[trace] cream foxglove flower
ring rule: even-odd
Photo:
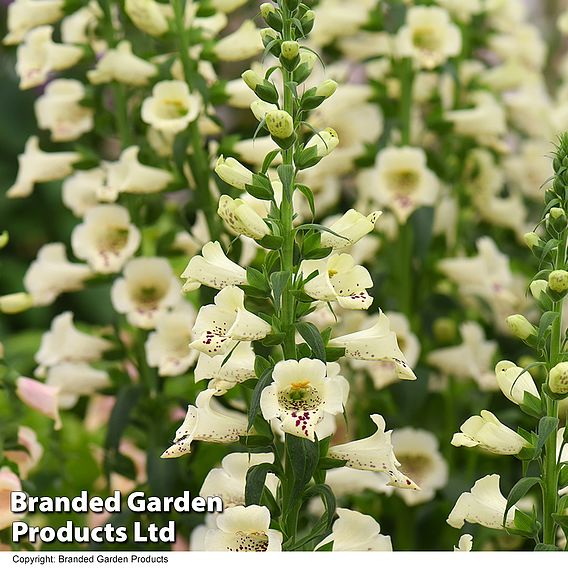
[[[95,85],[107,83],[114,81],[134,86],[143,86],[147,84],[151,78],[155,76],[158,71],[156,66],[141,58],[133,54],[130,42],[123,40],[116,47],[105,52],[101,58],[97,63],[96,68],[87,72],[87,77],[90,82]]]
[[[495,369],[496,379],[500,389],[509,400],[518,405],[522,404],[525,392],[529,393],[535,397],[540,399],[540,395],[537,387],[532,377],[528,371],[523,371],[523,369],[512,362],[504,360],[497,363]]]
[[[154,85],[151,97],[145,99],[141,108],[141,116],[143,121],[159,131],[176,134],[186,129],[189,124],[198,118],[202,105],[199,95],[191,94],[187,82],[174,80],[161,81]]]
[[[212,4],[213,8],[218,11],[224,13],[230,13],[237,9],[245,4],[247,0],[212,0],[211,4]]]
[[[55,430],[59,430],[62,426],[61,420],[59,415],[58,396],[60,389],[26,377],[19,377],[16,381],[16,395],[25,405],[54,420],[54,426]]]
[[[64,43],[71,44],[90,44],[97,54],[101,52],[106,46],[106,42],[97,38],[95,33],[99,20],[103,15],[101,8],[96,0],[90,0],[87,5],[66,16],[61,23],[61,36]]]
[[[528,442],[521,436],[500,422],[495,415],[486,410],[482,410],[480,416],[473,416],[466,420],[460,428],[461,432],[454,434],[451,442],[453,446],[479,447],[492,453],[504,455],[514,455],[519,453],[523,447],[528,446]]]
[[[17,521],[23,517],[23,514],[17,514],[12,512],[9,505],[12,491],[21,491],[22,487],[20,479],[8,466],[3,466],[0,470],[0,531],[11,527],[13,522]]]
[[[492,369],[493,360],[498,347],[495,341],[486,339],[484,329],[476,322],[465,322],[460,325],[460,333],[463,341],[460,345],[438,349],[430,352],[427,357],[427,362],[449,376],[464,380],[469,379],[475,380],[483,391],[493,391],[498,389]]]
[[[214,399],[215,392],[212,388],[198,393],[195,406],[189,404],[186,416],[181,426],[177,429],[173,445],[162,453],[161,458],[175,458],[191,452],[191,444],[193,440],[221,443],[237,442],[241,436],[247,432],[248,422],[246,415],[232,410],[227,409]]]
[[[153,0],[126,0],[124,8],[127,14],[137,28],[146,33],[152,36],[158,37],[167,32],[169,27],[168,18],[173,16],[173,11],[170,5],[160,3]]]
[[[353,35],[367,22],[370,12],[374,7],[373,3],[367,0],[363,0],[348,4],[339,0],[324,0],[318,3],[314,10],[315,14],[315,23],[313,31],[310,35],[310,42],[312,42],[317,46],[322,47],[331,43],[336,39]]]
[[[271,332],[271,325],[247,310],[244,305],[245,296],[243,290],[234,286],[228,286],[219,292],[214,299],[214,303],[200,308],[192,333],[195,339],[189,346],[210,356],[225,354],[234,347],[236,341],[253,341],[262,339]]]
[[[345,378],[339,375],[339,365],[335,363],[326,364],[319,360],[303,358],[299,361],[291,360],[281,361],[276,364],[272,374],[273,382],[262,391],[260,405],[263,416],[268,421],[278,419],[283,431],[292,435],[313,440],[318,430],[318,424],[324,420],[326,414],[335,415],[343,412],[349,390],[349,384]]]
[[[179,283],[167,259],[155,257],[142,257],[129,260],[124,269],[122,278],[115,280],[111,290],[111,302],[118,313],[125,314],[129,323],[134,326],[144,329],[151,329],[155,327],[159,316],[178,304],[181,298],[181,292]]]
[[[84,287],[84,281],[93,276],[91,269],[87,265],[70,263],[66,257],[65,246],[61,243],[50,243],[45,245],[38,251],[37,258],[30,265],[24,277],[23,283],[25,288],[32,297],[35,306],[45,306],[51,304],[61,293],[80,290]]]
[[[76,64],[84,54],[82,49],[73,45],[58,44],[52,41],[53,28],[48,25],[35,28],[26,35],[24,42],[17,49],[16,71],[20,79],[19,88],[24,90],[41,85],[46,82],[51,72],[64,70]]]
[[[351,510],[344,508],[337,508],[336,511],[339,517],[333,524],[331,534],[326,537],[316,546],[316,550],[330,543],[333,543],[331,550],[344,552],[355,551],[375,551],[392,552],[392,545],[390,536],[381,535],[381,528],[378,522],[370,516]]]
[[[191,331],[196,315],[192,305],[185,302],[175,307],[173,311],[161,314],[157,319],[155,331],[150,333],[145,345],[146,356],[149,366],[158,368],[158,374],[163,377],[178,376],[183,374],[196,362],[197,354],[189,346],[191,339]]]
[[[459,55],[462,47],[461,33],[458,27],[452,23],[447,11],[439,7],[412,6],[407,12],[405,25],[399,30],[396,40],[396,47],[399,57],[411,57],[420,68],[433,69],[445,63],[449,58]]]
[[[348,309],[368,309],[373,302],[373,298],[365,290],[373,286],[373,281],[367,269],[360,265],[356,265],[353,258],[349,255],[344,253],[340,254],[335,253],[321,260],[305,260],[301,262],[300,269],[305,280],[313,273],[317,271],[317,275],[304,283],[304,292],[316,300],[327,301],[337,301],[341,307]]]
[[[140,245],[141,237],[139,230],[130,221],[130,216],[127,209],[119,205],[106,204],[93,207],[87,211],[83,223],[75,227],[71,236],[71,242],[74,254],[79,259],[86,260],[90,267],[96,272],[104,274],[119,272],[127,260],[132,257]]]
[[[406,361],[404,356],[398,345],[396,333],[390,329],[390,324],[388,318],[384,313],[380,312],[376,323],[371,328],[331,339],[328,344],[331,347],[340,347],[345,348],[345,355],[350,358],[368,361],[382,361],[394,364],[397,378],[403,380],[415,380],[416,376]]]
[[[37,136],[31,136],[26,143],[24,153],[19,155],[18,160],[19,167],[17,177],[15,183],[6,191],[6,196],[10,198],[17,198],[26,197],[32,194],[35,184],[62,179],[72,173],[74,163],[80,160],[80,154],[75,152],[45,152],[40,149],[39,144],[39,140]]]
[[[375,169],[378,185],[376,191],[383,193],[383,201],[391,207],[400,224],[405,224],[409,216],[420,206],[433,205],[438,194],[439,188],[439,181],[435,175],[427,166],[425,153],[422,148],[404,147],[391,147],[383,150],[378,154]]]
[[[97,195],[105,191],[104,190],[106,176],[103,168],[95,168],[88,170],[78,170],[64,180],[62,187],[62,200],[65,206],[71,210],[76,217],[83,217],[89,209],[99,204]]]
[[[173,179],[173,175],[165,170],[145,165],[139,161],[138,156],[140,150],[139,146],[131,146],[123,150],[118,161],[114,162],[107,162],[103,164],[107,176],[105,186],[98,195],[99,199],[107,201],[115,201],[120,193],[129,193],[144,194],[160,192],[168,186]]]
[[[227,454],[223,459],[220,466],[209,471],[198,494],[204,497],[211,496],[218,496],[222,498],[224,506],[227,508],[245,504],[245,498],[246,478],[248,470],[255,465],[274,462],[274,455],[270,453],[239,453]],[[275,496],[278,479],[274,474],[268,473],[266,480],[266,485]]]
[[[339,219],[329,226],[330,230],[345,238],[341,238],[327,232],[323,232],[321,236],[321,247],[331,247],[335,250],[342,250],[349,247],[357,242],[373,230],[376,222],[382,213],[381,211],[376,211],[366,216],[363,215],[354,209],[350,209]]]
[[[270,233],[270,229],[261,216],[250,205],[240,198],[234,199],[227,195],[222,195],[219,200],[218,213],[230,230],[238,235],[243,235],[257,240],[262,238]]]
[[[200,353],[194,373],[195,383],[204,380],[209,380],[208,388],[212,388],[216,390],[216,395],[222,395],[237,384],[257,377],[254,369],[255,355],[250,343],[246,342],[241,342],[234,348],[228,361],[223,364],[227,355],[218,355],[211,357],[204,353]]]
[[[215,166],[215,171],[220,178],[231,186],[241,190],[245,190],[247,184],[252,185],[253,172],[244,166],[237,160],[231,157],[227,158],[220,156]]]
[[[27,479],[29,472],[37,466],[43,455],[43,447],[38,441],[36,433],[32,429],[25,426],[19,426],[17,440],[19,445],[25,449],[9,450],[5,450],[4,453],[5,458],[18,465],[18,472],[21,479]]]
[[[476,481],[470,492],[463,493],[458,499],[447,520],[448,525],[461,530],[465,522],[479,524],[488,528],[503,529],[503,520],[507,502],[506,498],[502,495],[499,487],[500,475],[495,474],[486,476]],[[514,518],[517,508],[513,506],[507,513],[505,526],[509,528],[514,527]]]
[[[35,28],[41,26],[55,23],[63,17],[64,13],[64,0],[16,0],[8,5],[7,12],[7,26],[8,32],[2,42],[6,45],[15,45],[20,43],[25,37],[26,33]]]
[[[392,443],[397,459],[400,463],[399,469],[402,473],[408,476],[420,487],[421,491],[417,492],[411,492],[401,489],[396,491],[408,506],[414,506],[434,499],[436,491],[444,487],[448,481],[448,465],[440,452],[438,439],[429,431],[411,428],[404,428],[399,430],[395,430],[392,435]]]
[[[49,331],[43,334],[39,349],[35,355],[35,360],[39,366],[35,373],[39,377],[45,377],[45,369],[66,362],[91,362],[98,361],[102,356],[104,352],[112,348],[112,342],[80,331],[74,325],[72,312],[68,311],[60,314],[53,319]]]
[[[120,205],[98,205],[88,210],[82,223],[74,228],[71,237],[71,246],[76,257],[86,261],[93,270],[102,274],[110,274],[119,271],[127,260],[132,257],[140,245],[140,231],[130,221],[128,210]]]
[[[58,388],[57,401],[59,408],[68,409],[74,407],[80,396],[91,396],[98,390],[111,386],[111,382],[108,374],[105,370],[96,369],[83,362],[64,362],[49,368],[47,372],[46,385]]]
[[[447,10],[451,14],[459,20],[465,23],[469,23],[471,21],[472,17],[480,13],[484,10],[484,6],[482,0],[438,0],[439,5]]]
[[[235,285],[243,285],[247,283],[246,270],[229,259],[225,254],[219,242],[207,242],[203,247],[200,255],[192,257],[189,262],[181,277],[187,279],[183,287],[183,291],[187,292],[198,289],[201,285],[205,285],[220,290],[228,286]]]
[[[471,552],[473,544],[473,536],[469,534],[465,534],[460,537],[458,543],[458,547],[454,546],[454,552]]]
[[[347,461],[345,466],[351,468],[370,471],[383,472],[389,476],[390,480],[388,485],[408,489],[419,490],[418,486],[398,469],[399,463],[395,455],[391,439],[392,431],[385,432],[386,424],[384,418],[377,414],[369,416],[377,427],[377,431],[369,437],[335,446],[329,448],[328,457]]]
[[[264,47],[261,39],[260,32],[252,20],[245,20],[237,30],[226,36],[217,42],[213,49],[214,54],[222,61],[240,61],[254,57],[263,51]]]
[[[38,124],[41,129],[48,129],[51,133],[51,140],[57,142],[70,141],[75,140],[83,134],[92,130],[94,123],[94,110],[80,104],[85,97],[85,87],[80,81],[72,79],[57,79],[50,82],[41,96],[35,102],[35,112]]]
[[[283,534],[270,528],[270,513],[267,507],[256,505],[243,506],[239,505],[227,509],[216,518],[217,529],[209,529],[204,536],[203,550],[208,551],[253,552],[282,551]]]

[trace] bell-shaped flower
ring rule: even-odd
[[[392,209],[400,224],[406,223],[407,219],[417,208],[427,205],[433,205],[438,194],[439,182],[436,176],[427,166],[425,153],[423,148],[405,147],[391,147],[383,149],[378,155],[375,169],[377,180],[377,190],[382,196],[382,201],[389,205]]]
[[[216,43],[213,49],[214,54],[222,61],[240,61],[254,57],[263,51],[264,47],[261,39],[260,32],[252,20],[245,20],[237,30],[224,37]]]
[[[111,298],[113,306],[118,313],[126,314],[127,320],[131,325],[144,329],[151,329],[155,327],[158,317],[178,304],[181,298],[181,292],[179,283],[167,259],[155,257],[141,257],[130,260],[126,265],[123,272],[123,277],[115,281],[111,290]]]
[[[377,431],[369,437],[335,446],[329,448],[328,457],[342,460],[346,460],[346,467],[363,470],[385,472],[390,478],[389,485],[406,489],[419,490],[418,486],[397,468],[401,465],[396,458],[391,440],[392,431],[385,432],[386,424],[384,418],[377,414],[373,414],[370,419],[377,425]]]
[[[234,199],[227,195],[222,195],[219,200],[218,213],[230,230],[237,235],[242,235],[258,240],[271,233],[270,229],[264,220],[255,210],[255,209],[241,198]]]
[[[7,12],[7,28],[8,32],[3,41],[4,45],[15,45],[20,43],[28,32],[37,27],[55,23],[63,17],[64,13],[64,0],[15,0],[8,5]]]
[[[50,243],[45,245],[38,251],[36,260],[31,263],[24,277],[24,287],[33,298],[34,306],[45,306],[51,304],[61,293],[80,290],[84,287],[85,280],[89,279],[93,274],[90,268],[83,264],[77,264],[69,262],[66,256],[65,247],[62,243]]]
[[[37,466],[43,455],[43,446],[39,443],[35,431],[26,426],[19,426],[17,440],[18,444],[23,449],[7,450],[4,451],[5,458],[12,462],[17,464],[18,468],[18,472],[21,479],[27,479],[30,471]]]
[[[433,69],[445,63],[448,58],[459,55],[462,45],[461,30],[452,22],[448,12],[442,8],[433,6],[428,7],[422,6],[413,6],[407,11],[405,24],[399,31],[396,37],[396,51],[400,57],[411,57],[420,68]]]
[[[199,493],[202,497],[213,496],[221,497],[226,508],[245,504],[246,475],[249,469],[258,464],[274,462],[274,455],[270,453],[248,453],[240,452],[226,455],[223,459],[220,467],[210,470],[205,479]],[[266,480],[266,487],[275,495],[279,479],[273,474],[268,472]]]
[[[98,198],[105,201],[115,201],[120,193],[146,194],[159,192],[166,188],[173,179],[172,174],[165,170],[145,165],[139,161],[138,156],[140,150],[139,146],[131,146],[123,150],[118,161],[114,162],[106,162],[103,166],[107,175],[105,187],[101,189]]]
[[[173,11],[170,5],[161,3],[154,0],[126,0],[124,7],[126,13],[138,29],[154,37],[159,37],[168,31],[169,25],[167,20],[173,16]]]
[[[461,380],[474,379],[482,390],[487,391],[496,390],[497,386],[492,369],[492,362],[498,347],[495,341],[486,339],[484,330],[478,323],[473,321],[462,323],[459,329],[463,342],[459,345],[437,349],[430,352],[427,357],[427,362],[438,369],[446,376],[451,376]]]
[[[177,429],[173,444],[161,454],[161,458],[175,458],[191,452],[191,441],[203,441],[221,443],[237,442],[241,436],[247,432],[248,421],[246,416],[239,412],[227,409],[214,399],[215,391],[211,388],[199,393],[196,400],[195,406],[189,404],[186,416],[181,426]]]
[[[335,129],[328,127],[313,135],[307,143],[305,148],[308,149],[314,147],[316,148],[316,157],[322,158],[331,153],[339,144],[339,138]]]
[[[203,285],[220,290],[228,286],[237,285],[243,285],[247,283],[246,270],[229,259],[225,254],[219,242],[207,242],[203,247],[200,255],[195,256],[191,258],[181,277],[186,279],[183,289],[184,293],[197,289]]]
[[[262,339],[270,333],[271,325],[245,308],[244,303],[245,296],[242,290],[234,286],[228,286],[219,292],[214,299],[214,303],[200,308],[192,333],[195,339],[189,346],[210,356],[225,354],[234,347],[236,341],[253,341]]]
[[[80,160],[80,154],[73,152],[45,152],[40,149],[39,144],[39,140],[37,136],[31,136],[26,143],[24,153],[19,155],[18,160],[19,167],[16,181],[6,192],[7,197],[12,198],[26,197],[32,194],[35,184],[61,179],[71,174],[73,170],[73,164]]]
[[[492,453],[504,455],[514,455],[519,453],[528,443],[524,438],[500,422],[494,414],[486,410],[482,410],[479,416],[473,416],[466,420],[460,428],[461,432],[454,434],[451,443],[455,446],[478,447]]]
[[[86,261],[95,272],[106,274],[118,272],[129,258],[133,256],[140,244],[141,238],[140,231],[130,221],[129,211],[123,206],[111,204],[105,204],[90,208],[85,215],[83,222],[75,227],[71,236],[71,243],[73,251],[76,257]]]
[[[17,49],[16,71],[20,79],[19,87],[23,90],[39,86],[46,82],[51,72],[65,70],[76,64],[82,57],[84,53],[82,49],[73,45],[58,44],[52,41],[53,28],[47,24],[31,30],[25,37],[24,42]]]
[[[72,312],[68,311],[58,315],[52,320],[50,330],[43,334],[39,349],[35,355],[35,359],[39,366],[35,374],[40,377],[45,376],[45,368],[50,367],[66,362],[94,362],[100,360],[104,352],[112,348],[112,342],[80,331],[74,325]]]
[[[158,72],[157,66],[133,54],[130,42],[123,40],[114,48],[107,50],[98,61],[95,69],[91,70],[87,72],[87,77],[91,83],[95,85],[109,83],[113,81],[134,86],[145,86]]]
[[[57,400],[59,408],[67,409],[74,407],[80,396],[91,396],[99,390],[111,386],[111,382],[108,374],[105,370],[95,369],[86,363],[64,362],[49,368],[47,372],[46,385],[57,388],[58,391]]]
[[[345,348],[345,355],[350,358],[371,361],[382,361],[394,363],[397,378],[403,380],[415,380],[416,376],[408,364],[398,345],[396,333],[390,329],[390,324],[388,318],[384,313],[380,312],[377,322],[371,328],[331,339],[328,344],[331,347],[338,347]]]
[[[299,361],[291,360],[281,361],[276,364],[272,374],[273,382],[261,392],[260,407],[263,415],[267,422],[277,418],[284,432],[313,441],[318,433],[318,425],[329,415],[342,414],[348,396],[349,384],[346,379],[338,374],[339,366],[335,363],[326,364],[319,360],[304,358]]]
[[[540,395],[537,387],[532,377],[528,371],[523,371],[523,369],[512,362],[507,360],[498,362],[495,368],[496,380],[502,392],[509,400],[518,405],[523,403],[525,392],[535,397],[540,399]]]
[[[448,465],[440,451],[438,440],[434,434],[426,430],[413,428],[402,428],[394,431],[392,435],[392,442],[395,454],[400,463],[399,470],[412,479],[414,483],[420,487],[420,491],[409,491],[397,488],[395,491],[408,506],[415,506],[435,499],[436,491],[445,487],[448,481],[449,473]]]
[[[195,362],[197,355],[189,346],[191,339],[191,331],[195,318],[195,311],[192,305],[184,302],[178,306],[172,311],[161,315],[157,318],[155,331],[150,333],[145,345],[146,355],[149,366],[158,368],[158,374],[163,377],[178,376],[184,374]]]
[[[47,385],[41,382],[25,377],[19,377],[16,382],[16,394],[21,401],[27,406],[50,418],[55,422],[54,426],[55,430],[59,430],[62,425],[59,413],[58,397],[59,389],[53,386]]]
[[[253,172],[240,163],[239,161],[232,157],[224,158],[224,156],[220,156],[217,161],[215,167],[215,171],[220,178],[231,186],[241,190],[245,190],[246,185],[252,185]]]
[[[328,302],[337,301],[341,307],[348,309],[368,309],[372,303],[373,299],[365,289],[373,287],[373,281],[367,269],[360,265],[356,265],[353,257],[344,253],[339,254],[335,253],[321,260],[304,260],[299,267],[305,279],[316,271],[318,276],[313,277],[304,284],[304,292],[314,299]]]
[[[175,80],[160,81],[153,86],[152,96],[144,100],[141,109],[141,119],[158,131],[176,134],[186,129],[189,124],[197,119],[203,106],[199,95],[191,94],[187,82]]]
[[[17,521],[22,518],[22,514],[13,513],[9,505],[11,497],[11,493],[17,491],[21,491],[22,487],[20,479],[8,466],[0,467],[0,531],[11,527],[13,522]]]
[[[500,475],[494,474],[485,476],[476,482],[470,492],[463,493],[458,499],[447,520],[448,525],[461,530],[465,522],[475,523],[491,529],[503,529],[503,522],[507,501],[500,491]],[[514,519],[517,508],[513,506],[508,510],[504,525],[509,528],[514,527]]]
[[[471,552],[473,545],[473,536],[469,534],[465,534],[460,537],[458,543],[458,547],[454,546],[454,552]]]
[[[209,380],[208,387],[215,389],[217,395],[221,395],[225,393],[236,385],[247,380],[256,378],[256,374],[254,369],[255,355],[251,345],[247,342],[240,342],[231,352],[230,358],[224,363],[227,355],[218,355],[211,357],[204,353],[200,353],[194,372],[195,383],[204,380]]]
[[[392,552],[392,544],[390,536],[381,535],[381,528],[378,522],[372,517],[359,512],[343,508],[337,508],[336,511],[339,517],[333,524],[331,534],[326,537],[316,546],[316,550],[332,542],[332,551],[342,551],[346,552],[353,551],[375,551]]]
[[[83,134],[92,130],[94,123],[94,110],[79,103],[85,98],[85,87],[80,81],[72,79],[57,79],[50,82],[45,89],[44,93],[35,101],[35,112],[39,128],[51,131],[51,141],[60,142],[76,140]]]
[[[65,206],[72,211],[76,217],[83,217],[87,210],[99,204],[98,195],[104,191],[106,174],[102,168],[98,167],[88,170],[77,170],[71,176],[66,178],[62,186],[62,200]]]
[[[376,222],[382,213],[381,211],[376,211],[366,216],[363,215],[354,209],[350,209],[338,220],[328,227],[340,237],[328,232],[323,232],[321,236],[321,247],[330,247],[337,251],[347,248],[357,242],[373,230]]]

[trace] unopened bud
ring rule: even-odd
[[[550,370],[548,380],[548,387],[553,393],[563,395],[568,393],[568,362],[561,362]]]
[[[536,333],[534,326],[522,315],[518,314],[507,317],[506,321],[511,333],[520,339],[525,340]]]
[[[30,309],[33,305],[32,297],[26,293],[22,292],[1,296],[0,297],[0,312],[7,314],[15,314]]]
[[[299,52],[299,45],[297,41],[284,41],[281,45],[281,55],[288,60],[292,60],[298,56]]]
[[[433,332],[436,339],[439,343],[443,343],[445,344],[453,342],[456,337],[457,333],[457,327],[456,323],[453,319],[447,318],[437,318],[433,324]]]
[[[273,4],[266,2],[267,3],[262,3],[260,6],[260,12],[264,20],[265,19],[266,20],[269,15],[275,13],[275,8]]]
[[[274,40],[280,39],[278,33],[274,30],[270,28],[261,28],[260,33],[261,39],[265,47]]]
[[[529,287],[531,292],[532,296],[538,301],[543,293],[545,293],[549,283],[545,280],[540,280],[540,279],[532,282]]]
[[[259,84],[263,81],[259,74],[250,69],[242,73],[242,78],[245,83],[250,89],[254,91]]]
[[[276,138],[283,139],[289,138],[294,133],[294,125],[292,116],[287,112],[283,110],[273,110],[275,111],[268,112],[265,117],[267,127],[271,135]]]
[[[524,235],[524,240],[527,245],[531,250],[535,248],[536,247],[542,246],[542,241],[538,235],[534,232],[529,232]]]
[[[568,289],[568,272],[564,270],[555,270],[550,273],[548,280],[548,285],[550,289],[554,292],[561,294],[565,293]]]
[[[315,17],[315,13],[311,10],[307,10],[304,14],[300,19],[300,22],[304,35],[307,35],[313,29]]]
[[[277,106],[273,104],[260,100],[256,100],[251,103],[250,107],[256,119],[260,122],[265,118],[267,113],[272,111],[277,110]]]
[[[338,145],[339,141],[337,133],[333,128],[328,127],[315,135],[307,142],[306,148],[308,148],[315,145],[317,149],[317,156],[321,158],[326,156]]]
[[[9,235],[7,231],[2,231],[4,232],[0,233],[0,249],[4,248],[8,243],[9,241]]]
[[[556,220],[564,216],[565,218],[565,212],[562,208],[556,207],[554,207],[550,209],[549,213],[551,217],[552,218]]]
[[[318,86],[315,93],[316,96],[320,96],[326,98],[332,96],[335,92],[338,86],[336,82],[332,79],[328,79]]]

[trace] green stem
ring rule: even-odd
[[[401,136],[401,145],[406,146],[410,145],[411,139],[412,104],[412,98],[414,78],[414,74],[412,66],[412,59],[406,58],[400,63],[400,77],[401,87],[400,110]]]
[[[218,240],[220,235],[220,228],[214,200],[209,187],[210,180],[209,157],[203,145],[203,140],[199,131],[197,119],[188,125],[189,140],[193,153],[188,160],[196,187],[196,207],[204,213],[210,234],[211,240]],[[194,91],[194,77],[198,73],[197,64],[189,55],[190,45],[184,21],[184,14],[185,0],[172,0],[172,4],[179,48],[179,55],[183,70],[185,80],[190,89]]]

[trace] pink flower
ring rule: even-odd
[[[23,377],[19,377],[16,383],[17,386],[16,393],[21,400],[29,407],[54,420],[56,430],[60,429],[62,425],[59,414],[58,405],[58,397],[59,389],[29,378]]]
[[[43,447],[38,441],[36,434],[33,430],[25,426],[20,426],[18,432],[18,444],[24,447],[26,450],[9,450],[4,453],[5,457],[18,465],[20,477],[25,480],[28,477],[29,471],[33,469],[39,462],[43,454]]]
[[[17,515],[11,512],[10,507],[10,496],[12,491],[21,491],[21,482],[17,475],[12,472],[7,466],[0,469],[0,530],[10,527],[13,521],[17,520],[22,515]]]

